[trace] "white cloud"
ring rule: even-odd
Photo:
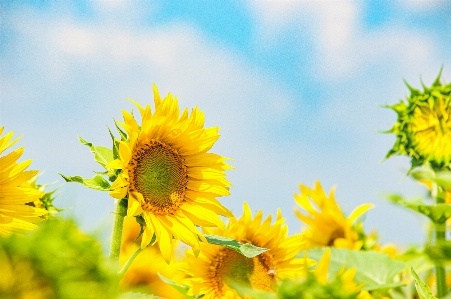
[[[270,43],[287,28],[298,31],[300,37],[312,37],[311,41],[316,45],[315,57],[316,61],[314,73],[319,72],[322,79],[340,79],[352,77],[365,66],[374,64],[381,65],[388,61],[396,61],[401,68],[411,65],[420,65],[424,67],[431,65],[436,68],[441,63],[436,60],[437,52],[437,41],[426,32],[415,31],[395,23],[391,23],[372,31],[365,31],[362,26],[363,10],[362,3],[357,1],[328,1],[312,4],[307,1],[250,1],[250,5],[257,21],[261,25],[257,34],[261,41]],[[305,29],[310,33],[304,33]]]

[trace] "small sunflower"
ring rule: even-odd
[[[156,246],[151,246],[143,250],[135,259],[128,270],[125,274],[120,283],[122,288],[132,291],[139,291],[166,298],[177,299],[186,298],[172,286],[162,281],[158,275],[159,274],[169,278],[174,281],[180,281],[185,277],[182,273],[166,263]],[[126,217],[124,223],[120,259],[122,265],[126,262],[134,252],[138,249],[139,245],[134,242],[140,231],[140,226],[132,217]],[[140,242],[139,238],[136,242]]]
[[[24,148],[21,147],[0,158],[0,236],[7,236],[12,234],[34,229],[38,226],[34,224],[43,220],[39,217],[47,214],[47,210],[26,205],[37,200],[45,193],[31,187],[23,186],[27,181],[34,178],[38,171],[34,170],[25,171],[27,167],[31,164],[32,160],[16,163],[24,152]],[[11,141],[14,132],[11,132],[0,138],[0,154],[16,143],[20,138]],[[2,135],[4,128],[3,125],[0,129],[0,136]]]
[[[272,292],[276,290],[278,281],[287,278],[295,278],[303,275],[305,260],[295,258],[304,245],[303,236],[299,234],[288,237],[288,228],[284,222],[279,209],[275,223],[271,225],[272,217],[268,216],[262,223],[262,213],[261,209],[253,219],[249,206],[245,202],[243,216],[239,219],[231,218],[229,226],[225,229],[203,229],[208,233],[228,237],[244,243],[249,243],[256,246],[269,249],[269,250],[253,258],[247,258],[237,252],[225,247],[205,243],[201,243],[202,251],[197,259],[188,251],[185,262],[180,264],[179,268],[192,277],[185,280],[186,284],[191,287],[187,295],[199,295],[204,294],[203,299],[222,298],[241,298],[230,284],[236,284],[262,291]]]
[[[412,167],[423,165],[428,162],[435,170],[439,170],[449,168],[451,161],[451,84],[441,84],[440,80],[441,74],[441,70],[438,76],[430,88],[423,85],[423,92],[413,88],[406,83],[411,93],[407,100],[387,107],[392,109],[398,114],[397,121],[393,127],[388,133],[393,133],[397,136],[394,146],[387,154],[387,158],[395,154],[406,155],[412,157]]]
[[[154,95],[155,111],[151,112],[150,106],[143,107],[134,101],[141,114],[141,125],[138,124],[133,115],[123,110],[124,123],[119,122],[127,134],[127,139],[119,141],[119,158],[109,163],[104,167],[121,171],[112,185],[110,195],[118,199],[128,197],[128,216],[142,216],[145,222],[141,246],[143,248],[149,244],[154,234],[165,260],[169,263],[171,256],[174,239],[178,239],[192,247],[196,255],[199,253],[199,240],[207,241],[195,226],[216,226],[223,227],[223,223],[217,214],[231,218],[231,213],[217,201],[216,197],[228,195],[230,183],[226,180],[224,171],[233,168],[224,162],[228,159],[208,151],[219,138],[218,127],[204,128],[204,115],[196,106],[188,116],[188,108],[180,114],[178,100],[170,94],[162,100],[154,84]]]
[[[374,206],[370,204],[364,204],[354,209],[350,216],[346,218],[337,203],[334,196],[335,189],[333,187],[328,198],[319,181],[317,181],[313,190],[308,187],[301,184],[300,187],[301,193],[293,195],[299,206],[308,213],[304,214],[297,209],[294,210],[298,218],[308,226],[303,232],[307,242],[307,249],[318,247],[332,246],[339,248],[345,248],[358,250],[363,246],[363,241],[359,239],[358,233],[353,226],[356,220],[364,213]]]

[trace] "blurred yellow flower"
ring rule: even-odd
[[[139,253],[122,279],[120,285],[125,289],[136,290],[161,297],[175,299],[183,299],[185,297],[170,285],[165,283],[159,278],[158,273],[174,281],[180,282],[184,277],[183,273],[177,270],[165,262],[157,246],[149,246]],[[122,241],[120,259],[122,266],[138,248],[139,244],[135,244],[135,240],[140,231],[140,226],[133,217],[125,217],[124,224]],[[139,238],[136,242],[140,242]]]
[[[295,207],[295,212],[298,218],[307,225],[303,232],[307,242],[306,246],[308,249],[318,247],[332,246],[339,248],[345,248],[358,250],[363,246],[363,241],[359,239],[357,232],[354,230],[353,225],[360,216],[373,207],[371,204],[365,204],[360,206],[355,209],[348,218],[346,218],[334,198],[334,189],[333,187],[328,198],[319,182],[317,181],[313,190],[304,185],[300,184],[301,193],[294,195],[296,203],[308,214],[304,214]]]
[[[47,214],[46,210],[27,205],[27,203],[33,202],[39,199],[44,193],[32,187],[23,186],[24,183],[36,176],[38,171],[34,170],[25,171],[27,167],[31,164],[32,160],[28,160],[17,164],[17,161],[24,152],[24,148],[21,147],[0,158],[0,236],[6,236],[12,234],[34,229],[37,227],[35,223],[42,221],[40,217]],[[14,132],[11,132],[0,138],[0,154],[17,142],[20,138],[11,141]],[[0,129],[0,136],[2,135],[4,128],[3,125]]]
[[[203,299],[224,298],[241,298],[230,284],[236,284],[262,291],[274,292],[277,287],[277,282],[286,278],[295,278],[303,275],[305,263],[303,259],[296,259],[296,255],[304,248],[303,236],[299,234],[288,237],[288,228],[284,223],[280,210],[278,211],[275,223],[271,225],[272,217],[268,216],[262,223],[262,213],[261,209],[253,219],[249,206],[245,202],[243,216],[239,219],[231,218],[229,226],[225,229],[204,229],[205,232],[234,239],[242,243],[249,243],[269,250],[253,258],[248,258],[233,250],[220,246],[205,243],[201,244],[202,251],[197,259],[188,251],[185,262],[180,264],[179,268],[192,277],[185,280],[186,284],[192,288],[188,291],[188,295],[199,295],[204,294]]]
[[[142,215],[146,223],[141,244],[142,248],[148,245],[154,234],[166,263],[170,261],[174,241],[179,240],[191,246],[196,256],[200,249],[199,240],[207,242],[196,226],[217,226],[222,227],[223,223],[218,215],[232,217],[231,213],[217,201],[216,197],[228,195],[230,183],[226,180],[224,171],[233,168],[224,162],[228,159],[214,153],[207,153],[220,136],[217,127],[204,128],[204,115],[196,106],[188,117],[188,108],[180,115],[178,101],[170,93],[163,101],[154,84],[154,96],[155,110],[152,114],[149,104],[144,108],[136,102],[132,101],[139,109],[142,121],[139,126],[133,115],[123,110],[124,123],[119,123],[127,133],[129,139],[120,141],[119,148],[119,158],[107,164],[106,168],[122,170],[112,185],[110,195],[118,199],[128,196],[128,216]]]

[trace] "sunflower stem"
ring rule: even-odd
[[[436,267],[437,298],[445,297],[446,293],[446,274],[445,267],[441,264],[436,264],[435,269]],[[437,244],[446,240],[446,222],[441,224],[435,224],[435,243]],[[433,183],[431,194],[432,197],[435,198],[437,204],[444,203],[445,201],[441,193],[437,184]]]
[[[117,200],[116,203],[115,219],[114,221],[110,251],[110,260],[119,265],[120,249],[121,249],[122,233],[123,228],[124,218],[127,212],[127,206],[123,200]]]
[[[134,260],[137,256],[142,250],[141,246],[140,248],[139,246],[138,248],[127,261],[119,272],[119,277],[122,278],[125,274],[133,262]]]

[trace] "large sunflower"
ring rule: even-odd
[[[237,252],[225,247],[205,243],[201,244],[202,250],[198,258],[195,258],[191,252],[187,252],[186,261],[180,264],[180,269],[192,277],[185,280],[186,284],[190,286],[189,295],[197,295],[204,294],[204,299],[221,298],[241,298],[229,283],[247,286],[259,290],[272,292],[276,289],[278,281],[287,278],[295,278],[302,275],[305,263],[304,259],[295,259],[296,255],[304,248],[303,236],[299,234],[287,237],[288,229],[284,222],[279,209],[275,223],[271,225],[272,217],[268,216],[262,223],[262,213],[261,209],[253,219],[249,206],[244,202],[244,213],[240,219],[231,218],[229,226],[225,229],[205,229],[206,232],[235,239],[243,243],[249,243],[256,246],[270,249],[254,258],[247,258]]]
[[[149,104],[144,108],[133,100],[141,115],[141,125],[138,124],[133,115],[123,110],[124,122],[120,124],[128,135],[127,139],[119,142],[119,158],[107,164],[105,168],[121,169],[120,173],[112,185],[110,195],[118,199],[128,196],[128,216],[143,215],[145,226],[141,244],[143,248],[149,244],[154,234],[164,258],[169,263],[174,239],[178,239],[192,247],[195,254],[199,254],[199,239],[206,242],[205,238],[195,226],[224,226],[217,214],[229,217],[233,215],[215,199],[219,196],[229,195],[228,188],[231,184],[226,180],[224,171],[233,168],[225,163],[227,158],[211,153],[207,153],[220,136],[217,127],[204,128],[204,116],[196,105],[189,116],[186,108],[180,116],[178,100],[170,94],[162,101],[154,84],[154,96],[155,110],[152,114]]]
[[[39,199],[44,193],[32,187],[27,187],[22,184],[35,177],[38,171],[34,170],[24,171],[31,164],[32,160],[29,160],[18,163],[17,162],[25,150],[21,147],[0,158],[0,235],[5,236],[15,233],[34,229],[37,225],[33,224],[43,220],[40,216],[47,214],[46,210],[27,205],[27,203],[33,202]],[[0,138],[0,154],[17,142],[20,138],[11,141],[14,132],[11,132]],[[0,129],[0,136],[2,135],[4,128],[3,125]]]
[[[441,84],[440,80],[441,72],[430,88],[424,86],[424,91],[417,90],[406,84],[411,92],[410,97],[407,98],[407,103],[403,101],[397,104],[388,107],[394,110],[398,115],[397,121],[389,133],[394,133],[397,138],[393,147],[386,156],[389,157],[395,154],[406,155],[412,157],[412,167],[430,163],[433,168],[437,170],[448,168],[451,162],[451,84]]]
[[[308,226],[304,231],[305,236],[307,243],[307,248],[331,246],[358,250],[362,247],[363,241],[359,240],[359,236],[353,226],[356,220],[364,213],[374,206],[370,204],[364,204],[354,209],[350,216],[346,218],[335,200],[333,187],[328,198],[319,181],[317,181],[313,190],[304,185],[300,184],[301,193],[294,195],[296,201],[308,214],[303,214],[297,209],[294,210],[298,218]]]

